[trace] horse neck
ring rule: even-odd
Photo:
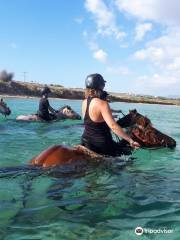
[[[131,114],[129,114],[125,116],[124,117],[119,119],[117,122],[122,128],[124,128],[132,126],[134,123],[132,120],[132,118]]]

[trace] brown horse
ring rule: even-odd
[[[168,147],[172,148],[176,146],[175,140],[152,127],[151,121],[146,117],[140,114],[135,110],[131,110],[129,114],[118,120],[118,124],[122,127],[129,127],[129,132],[134,140],[139,142],[142,147]],[[68,147],[60,145],[56,145],[49,148],[41,153],[30,161],[30,165],[39,166],[45,168],[53,167],[65,164],[70,164],[76,161],[91,161],[95,160],[96,161],[103,160],[107,157],[96,153],[80,145],[73,147]]]
[[[128,112],[130,113],[117,121],[120,126],[124,128],[129,127],[128,132],[129,130],[129,133],[133,139],[135,141],[139,142],[139,144],[143,147],[150,148],[154,148],[165,147],[174,148],[176,145],[176,141],[172,138],[161,132],[152,126],[151,120],[146,117],[138,113],[136,109],[135,109]]]
[[[0,104],[0,113],[4,115],[4,116],[9,115],[11,114],[11,110],[10,109],[1,97]]]
[[[96,153],[80,145],[75,146],[70,148],[62,145],[54,145],[45,150],[37,156],[33,158],[30,162],[30,165],[37,166],[39,166],[45,168],[53,167],[65,164],[70,164],[74,162],[75,161],[88,161],[90,160],[95,161],[93,160],[98,161],[103,159],[103,156]]]

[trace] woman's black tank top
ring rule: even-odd
[[[84,132],[82,136],[82,138],[87,139],[85,140],[94,145],[103,145],[112,142],[112,137],[110,129],[104,120],[104,122],[96,122],[92,121],[89,115],[89,106],[93,98],[87,98],[87,105],[84,119],[84,123],[85,127]]]

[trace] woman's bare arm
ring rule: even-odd
[[[82,114],[82,118],[84,118],[85,114],[85,100],[83,100],[82,105],[82,110],[81,108]]]
[[[109,127],[115,134],[129,142],[132,147],[139,147],[140,145],[136,142],[133,141],[131,137],[126,134],[126,132],[124,132],[122,128],[117,124],[112,115],[112,113],[108,103],[104,101],[102,101],[102,104],[100,106],[101,113],[103,117],[103,118]]]

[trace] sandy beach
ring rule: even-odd
[[[27,99],[38,99],[41,97],[33,96],[28,96],[14,95],[9,95],[5,94],[5,95],[0,94],[0,98],[6,99],[7,98],[12,98]],[[67,98],[63,98],[49,97],[49,99],[53,99],[62,101],[65,100],[70,100]],[[75,100],[80,100],[78,99],[72,99]]]

